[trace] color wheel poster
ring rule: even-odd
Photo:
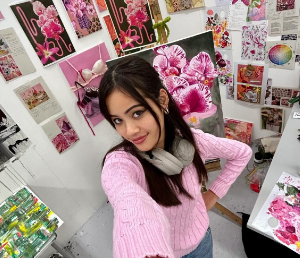
[[[270,41],[266,43],[266,63],[268,63],[270,67],[271,68],[288,69],[293,70],[295,67],[295,55],[296,41],[292,40],[287,40],[285,41]]]

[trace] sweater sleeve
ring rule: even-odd
[[[222,171],[215,181],[213,181],[209,188],[212,191],[221,199],[227,192],[236,179],[241,173],[247,164],[252,155],[252,149],[247,145],[241,142],[229,139],[216,137],[210,134],[205,133],[200,130],[193,130],[197,146],[198,146],[201,155],[205,160],[209,159],[222,158],[226,159],[227,161]]]
[[[171,247],[170,224],[162,209],[137,182],[143,171],[142,164],[132,155],[122,151],[115,151],[107,156],[103,167],[101,179],[103,188],[114,210],[113,248],[113,258],[135,258],[154,257],[158,255],[167,258],[174,258],[174,254]]]

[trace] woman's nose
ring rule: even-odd
[[[139,125],[138,127],[137,123],[133,122],[127,122],[126,125],[127,134],[128,136],[132,136],[139,132],[140,130]]]

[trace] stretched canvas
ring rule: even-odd
[[[268,31],[267,22],[265,21],[257,21],[259,22],[254,22],[248,23],[244,26],[242,28],[242,51],[241,55],[242,59],[245,59],[259,61],[264,61],[265,59],[265,50],[266,42]]]
[[[228,25],[228,6],[220,6],[216,7],[207,7],[205,11],[205,17],[204,15],[205,23],[205,29],[207,30],[211,30],[213,31],[213,35],[214,43],[216,48],[227,48],[231,49],[231,33],[232,32],[227,29]]]
[[[176,12],[186,10],[192,9],[205,6],[204,5],[204,0],[165,0],[167,8],[168,13]]]
[[[155,33],[153,27],[152,19],[149,5],[147,0],[134,0],[130,1],[122,0],[107,0],[106,3],[113,23],[123,50],[128,50],[150,44],[156,43],[156,38]]]
[[[247,22],[254,21],[266,20],[266,0],[250,0],[249,3],[247,15]]]
[[[43,66],[47,66],[75,52],[74,47],[56,9],[52,0],[44,0],[42,1],[27,1],[20,3],[14,4],[10,6],[21,26],[23,30],[35,51],[43,65]]]
[[[255,218],[252,225],[255,228],[260,231],[299,254],[300,252],[300,231],[299,227],[300,221],[300,178],[291,175],[285,172],[283,172],[273,188],[271,192]]]
[[[225,118],[224,119],[225,132],[226,138],[236,140],[244,143],[250,145],[252,132],[253,123],[249,122],[242,121],[233,119]]]
[[[146,60],[155,68],[166,87],[175,100],[179,107],[181,114],[186,122],[192,127],[201,129],[206,132],[222,137],[225,137],[224,130],[223,115],[221,105],[221,101],[216,69],[215,54],[212,32],[209,31],[168,43],[154,48],[143,50],[134,54]],[[120,60],[119,59],[115,59],[107,62],[108,68]],[[172,73],[168,73],[171,69]]]
[[[63,3],[66,11],[78,38],[81,38],[90,34],[94,32],[98,31],[102,29],[99,18],[96,11],[94,4],[92,0],[62,0]]]
[[[261,108],[261,128],[264,129],[272,131],[278,133],[282,133],[283,129],[284,114],[284,110],[280,108],[276,108],[265,107]]]
[[[232,51],[230,50],[224,50],[218,49],[220,50],[216,50],[216,61],[218,76],[219,85],[225,86],[228,85],[233,86],[233,64]]]

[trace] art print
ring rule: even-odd
[[[108,31],[111,38],[112,42],[113,43],[116,54],[118,57],[122,56],[126,55],[125,54],[120,43],[118,38],[117,35],[116,31],[112,22],[110,15],[107,15],[103,17],[104,20]]]
[[[265,48],[267,36],[267,24],[264,20],[263,22],[252,22],[242,27],[242,52],[241,56],[243,60],[244,59],[259,61],[264,61],[265,59]]]
[[[190,127],[201,129],[205,132],[208,132],[217,136],[224,137],[224,133],[223,116],[221,106],[221,101],[215,61],[215,53],[212,32],[205,32],[200,34],[165,44],[151,49],[147,49],[134,54],[144,59],[153,65],[167,89],[173,97],[179,108],[183,119],[188,123]],[[115,59],[107,62],[108,68],[120,60],[119,59]]]
[[[285,107],[291,107],[294,105],[288,102],[288,101],[293,98],[296,97],[300,90],[299,89],[287,88],[276,87],[272,87],[270,91],[271,91],[270,97],[265,96],[265,104],[268,105],[278,106]]]
[[[107,6],[106,5],[105,0],[96,0],[96,3],[100,12],[103,12],[101,11],[107,10]]]
[[[225,118],[224,119],[225,132],[226,138],[236,140],[244,143],[250,145],[251,143],[251,139],[253,123],[249,122],[242,121],[233,119]]]
[[[276,108],[264,107],[262,108],[261,109],[261,129],[269,130],[278,133],[282,133],[283,129],[283,122],[284,110],[280,108]]]
[[[79,138],[77,134],[72,125],[68,119],[65,113],[64,113],[59,116],[55,118],[54,118],[50,121],[42,126],[43,129],[54,146],[58,152],[60,154],[67,150],[75,144],[79,139]]]
[[[6,81],[10,81],[11,80],[19,77],[23,75],[22,74],[20,70],[12,56],[13,55],[9,55],[1,57],[0,58],[0,71]]]
[[[250,0],[249,3],[247,15],[247,22],[254,21],[266,20],[266,1],[268,0]]]
[[[78,38],[81,38],[90,34],[94,32],[98,31],[102,29],[99,18],[95,9],[95,8],[94,4],[92,0],[62,0],[70,20]]]
[[[41,76],[37,78],[26,83],[14,90],[16,94],[22,103],[26,108],[35,121],[36,123],[40,123],[59,112],[61,108],[49,88]]]
[[[299,189],[300,181],[299,177],[293,176],[285,172],[283,172],[263,205],[257,215],[253,222],[253,227],[274,239],[288,248],[294,251],[298,254],[300,253],[300,231],[299,227],[300,219],[300,191]]]
[[[123,50],[127,50],[151,44],[156,42],[156,38],[154,30],[149,6],[147,0],[115,0],[107,0],[106,3],[113,23]]]
[[[205,6],[204,5],[204,0],[165,0],[167,8],[167,12],[170,13],[186,10],[192,9]]]
[[[216,48],[231,48],[231,32],[227,29],[228,21],[227,19],[228,15],[228,7],[226,6],[222,6],[218,7],[214,7],[206,8],[205,13],[205,29],[208,30],[212,30],[213,34],[214,44]]]
[[[44,66],[47,66],[75,52],[75,50],[56,9],[53,3],[53,0],[43,0],[42,2],[38,1],[33,2],[29,1],[12,5],[11,8],[25,33],[39,58]]]
[[[265,67],[262,65],[263,66],[258,65],[254,65],[248,64],[249,65],[242,64],[238,64],[237,67],[238,67],[237,80],[238,83],[243,83],[257,85],[262,85],[263,80],[264,72]]]
[[[11,52],[5,38],[0,34],[0,57],[10,54]]]
[[[233,100],[234,100],[234,86],[232,86],[226,85],[226,99]]]
[[[237,93],[236,91],[237,100],[253,104],[260,104],[261,100],[262,87],[256,87],[248,85],[238,84],[237,85]]]
[[[295,8],[295,0],[277,0],[277,9],[276,9],[278,12],[283,11],[290,10]]]
[[[266,45],[266,63],[268,63],[271,69],[272,68],[286,69],[293,70],[295,67],[295,55],[296,41],[294,40],[287,40],[285,41],[268,41]]]
[[[233,63],[232,54],[231,50],[216,50],[216,61],[218,76],[219,85],[225,86],[228,85],[233,85]]]

